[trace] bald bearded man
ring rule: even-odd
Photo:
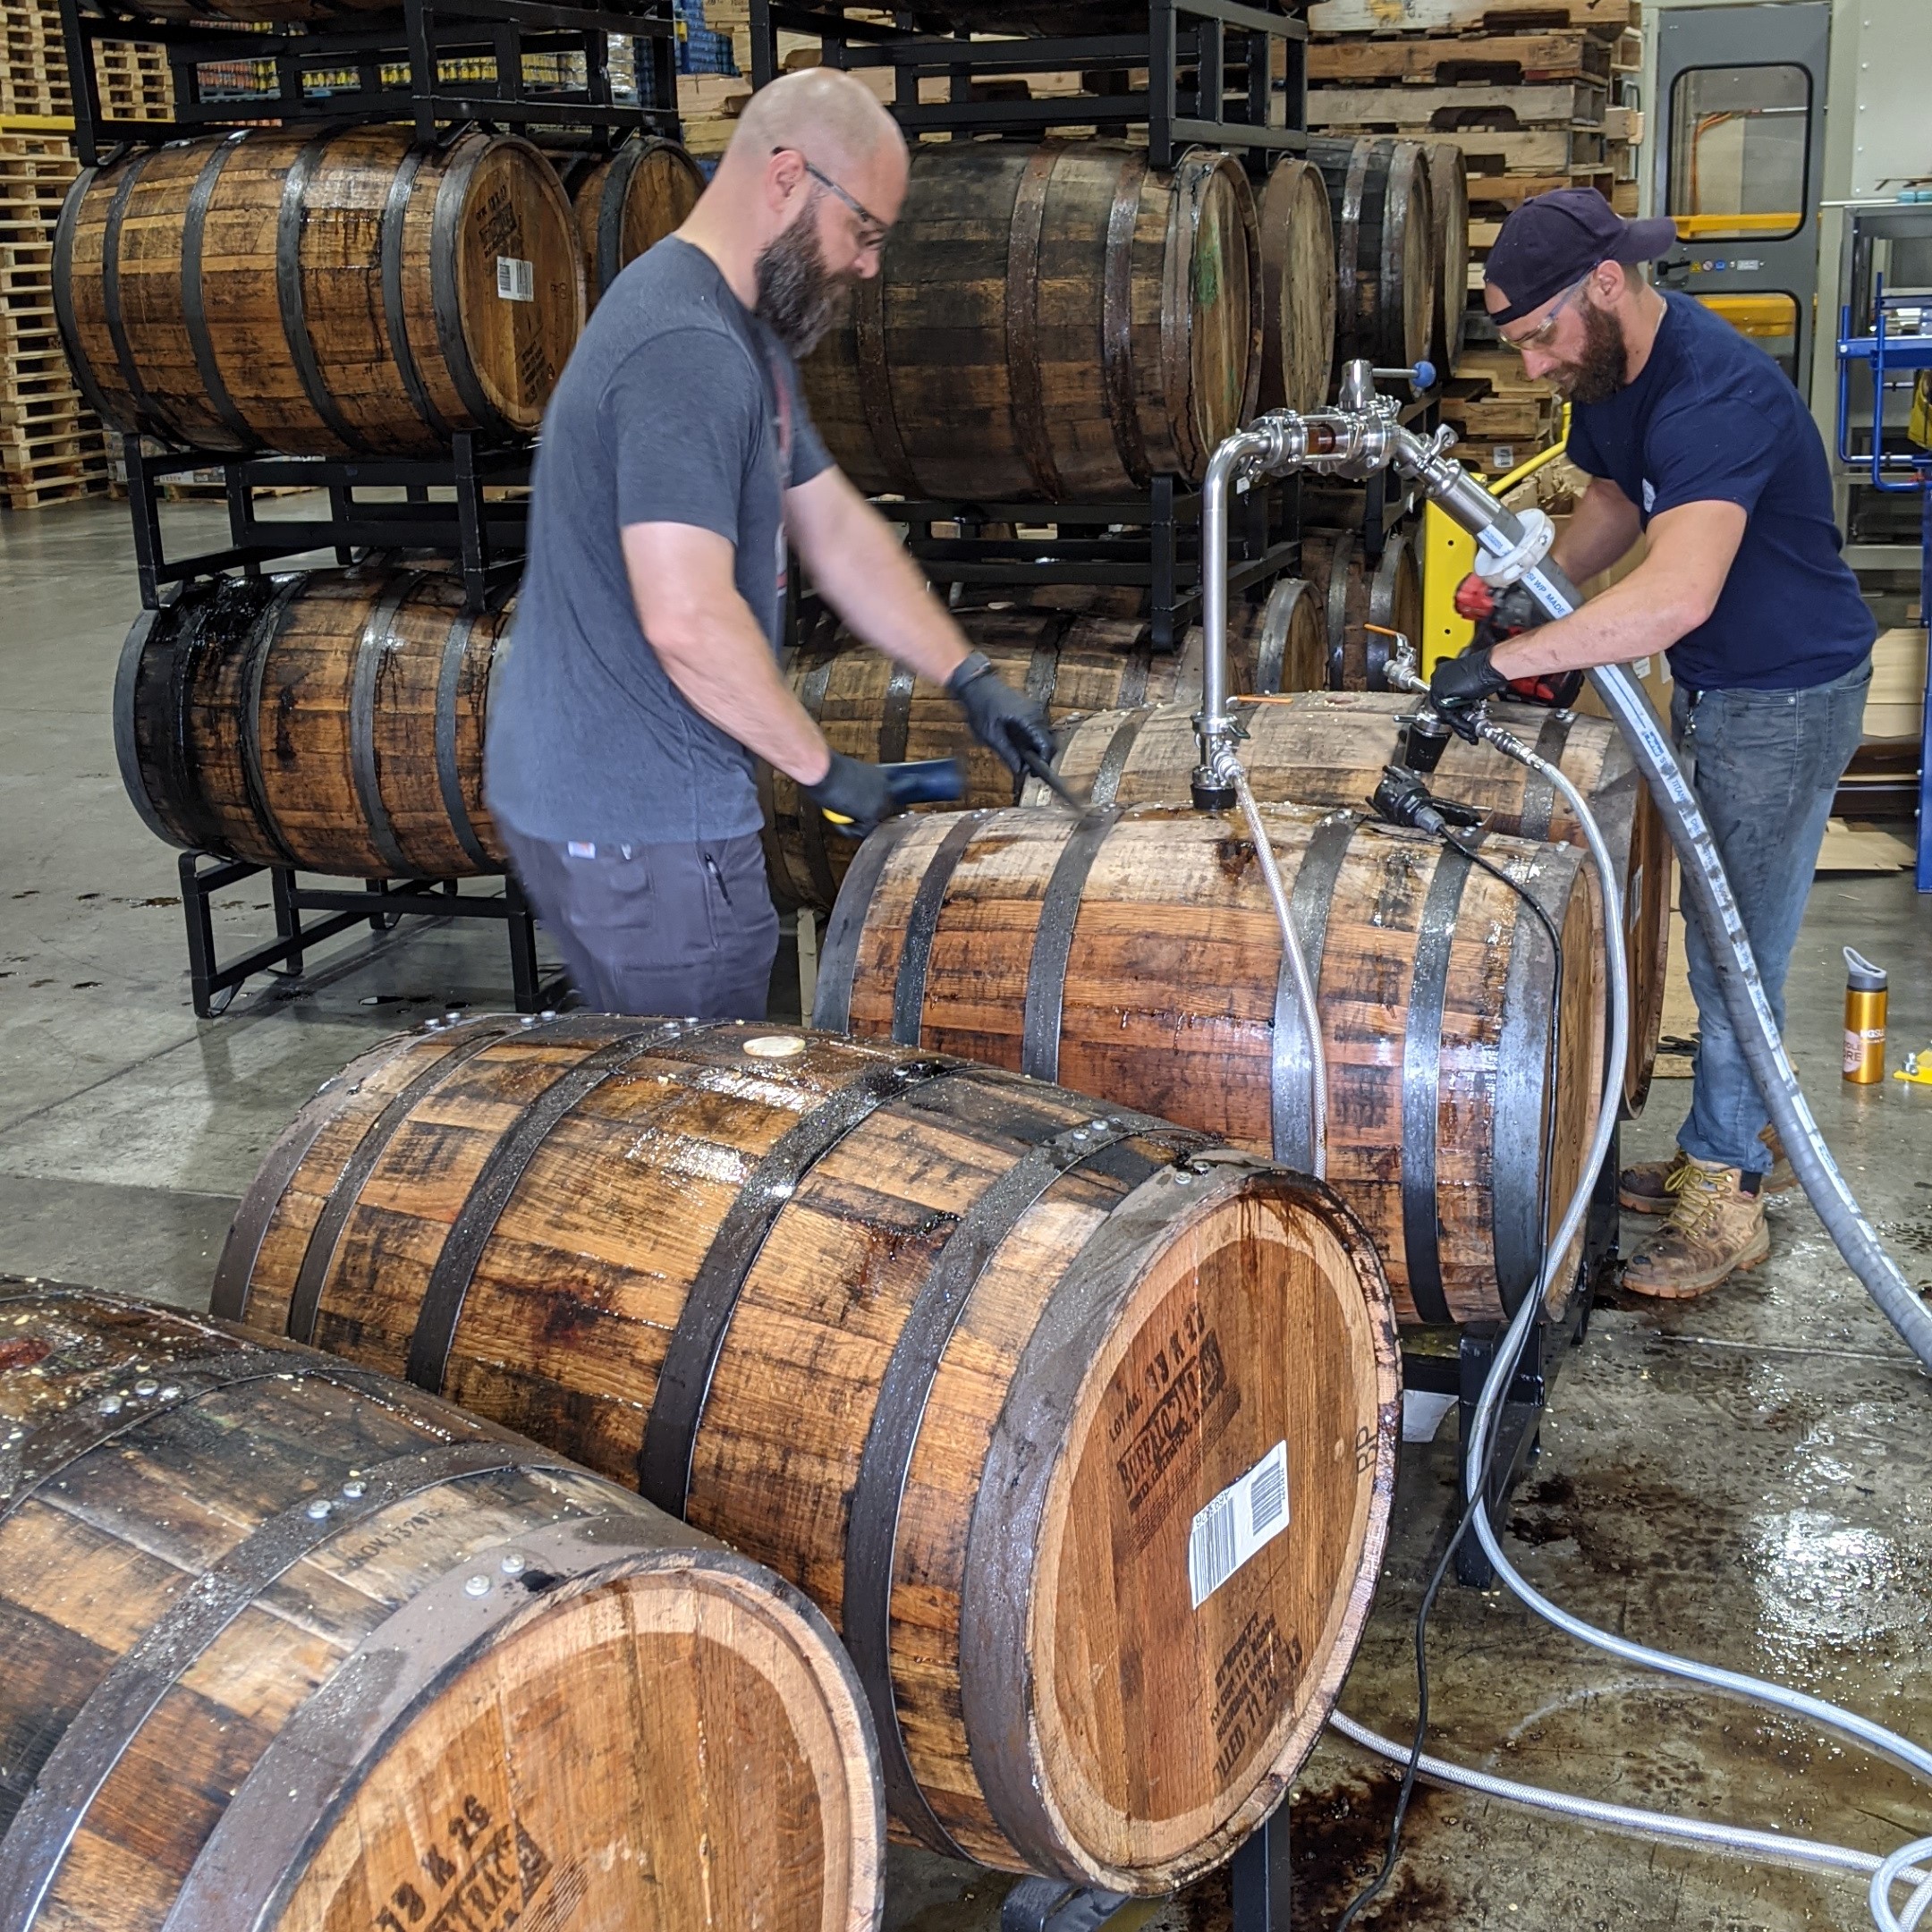
[[[882,770],[831,751],[777,668],[789,542],[825,599],[861,639],[953,694],[976,734],[1017,770],[1021,749],[1053,755],[1045,708],[1005,684],[962,634],[892,530],[830,462],[804,408],[793,361],[819,338],[843,284],[873,275],[907,189],[904,140],[870,90],[851,75],[823,68],[782,78],[751,97],[714,180],[682,227],[626,268],[599,301],[547,408],[534,477],[530,554],[509,655],[489,709],[485,792],[526,893],[559,944],[580,1001],[597,1011],[761,1019],[778,935],[763,867],[754,765],[760,758],[798,782],[809,803],[868,831],[892,809]]]

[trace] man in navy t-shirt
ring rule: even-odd
[[[1667,652],[1674,681],[1672,728],[1729,877],[1780,1027],[1784,981],[1835,787],[1860,739],[1875,625],[1841,550],[1823,442],[1798,392],[1772,359],[1692,299],[1651,287],[1636,267],[1675,245],[1670,220],[1624,223],[1592,189],[1565,189],[1527,202],[1506,222],[1486,265],[1486,308],[1532,377],[1550,377],[1573,404],[1567,453],[1593,479],[1551,555],[1578,582],[1616,563],[1643,536],[1647,555],[1635,570],[1569,618],[1479,647],[1436,667],[1431,691],[1445,703],[1468,705],[1514,681]],[[1654,1297],[1695,1296],[1769,1253],[1762,1193],[1792,1182],[1723,1001],[1701,927],[1688,918],[1687,962],[1701,1023],[1691,1106],[1674,1159],[1625,1169],[1619,1195],[1626,1208],[1670,1218],[1625,1267],[1624,1285]]]

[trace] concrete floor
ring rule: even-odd
[[[471,927],[407,928],[375,944],[338,940],[299,989],[256,981],[216,1022],[191,1015],[174,860],[134,818],[118,782],[108,711],[117,649],[137,607],[124,506],[94,501],[0,521],[0,1270],[47,1275],[200,1307],[231,1213],[267,1147],[309,1091],[375,1038],[458,1003],[507,1005],[508,966],[500,933]],[[1513,1551],[1530,1579],[1573,1609],[1626,1632],[1812,1689],[1921,1739],[1932,1739],[1932,1437],[1925,1428],[1932,1390],[1840,1263],[1801,1197],[1774,1205],[1775,1255],[1764,1268],[1674,1312],[1611,1298],[1560,1380],[1541,1457],[1510,1519]],[[1450,1589],[1432,1623],[1433,1749],[1521,1779],[1881,1850],[1932,1829],[1932,1803],[1899,1774],[1811,1731],[1623,1670],[1544,1629],[1506,1598]],[[1395,1880],[1367,1925],[1424,1928],[1752,1928],[1864,1926],[1861,1885],[1652,1846],[1424,1789]],[[1816,1110],[1866,1209],[1916,1283],[1932,1287],[1932,1089],[1844,1087],[1838,1076],[1843,943],[1891,967],[1894,1056],[1932,1039],[1932,905],[1894,876],[1827,878],[1814,893],[1790,987],[1792,1050]],[[1387,1573],[1343,1707],[1388,1734],[1413,1722],[1410,1624],[1453,1485],[1453,1427],[1406,1453]],[[1352,1747],[1325,1741],[1296,1786],[1297,1926],[1327,1927],[1379,1854],[1393,1789]],[[897,1854],[888,1924],[898,1932],[962,1932],[995,1925],[1004,1879]],[[1666,1153],[1689,1088],[1662,1081],[1625,1154]],[[1146,1919],[1170,1931],[1226,1926],[1225,1888],[1213,1880]],[[225,896],[217,917],[227,944],[268,930],[266,884],[250,880]],[[220,513],[188,505],[169,513],[179,541],[220,538]]]

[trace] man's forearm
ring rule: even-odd
[[[842,504],[833,530],[815,543],[806,559],[815,588],[864,642],[942,686],[972,648],[949,613],[931,591],[921,571],[884,518],[854,492]]]
[[[1642,567],[1591,600],[1571,616],[1517,635],[1495,648],[1490,661],[1497,673],[1513,680],[1541,673],[1629,662],[1668,648],[1700,621],[1669,588],[1646,579],[1650,575]]]
[[[804,784],[817,784],[830,765],[830,753],[822,734],[798,701],[778,669],[764,631],[741,597],[719,598],[716,611],[687,635],[653,641],[653,647],[675,688],[699,715],[779,770]]]

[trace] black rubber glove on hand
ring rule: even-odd
[[[1491,659],[1491,647],[1478,645],[1438,664],[1429,682],[1429,699],[1446,724],[1472,742],[1476,735],[1470,715],[1487,699],[1506,689],[1509,681],[1494,668]]]
[[[947,682],[946,691],[961,704],[974,735],[996,753],[1016,775],[1023,772],[1022,748],[1043,763],[1050,764],[1056,752],[1049,715],[1044,706],[1006,683],[982,653],[974,651],[963,662]]]
[[[815,807],[835,820],[835,829],[851,837],[864,837],[897,809],[886,773],[879,765],[862,762],[832,750],[830,766],[825,776],[815,784],[800,786],[803,796]]]

